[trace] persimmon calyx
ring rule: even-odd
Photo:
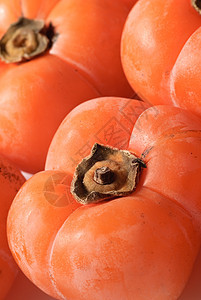
[[[7,63],[18,63],[23,61],[32,59],[34,57],[39,55],[43,53],[50,48],[52,43],[53,33],[53,28],[51,24],[47,28],[43,20],[33,20],[22,17],[17,22],[12,24],[7,31],[3,36],[0,41],[0,56],[1,60]]]
[[[201,0],[191,0],[192,5],[199,14],[201,14]]]
[[[82,160],[77,166],[71,186],[71,192],[77,201],[83,204],[97,203],[101,201],[110,199],[116,197],[128,195],[134,191],[137,185],[142,168],[146,167],[145,163],[138,158],[133,154],[126,150],[121,150],[107,146],[104,146],[96,143],[93,147],[90,155]]]

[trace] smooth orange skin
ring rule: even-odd
[[[14,283],[9,291],[8,295],[6,296],[5,300],[14,300],[12,299],[19,300],[25,299],[36,300],[53,300],[56,298],[53,298],[42,291],[36,286],[20,271],[19,271]],[[191,274],[191,279],[186,286],[182,294],[179,298],[178,300],[180,300],[199,299],[201,294],[200,280],[200,276],[197,275],[200,274],[201,252],[200,252],[198,257],[194,265],[194,269],[192,275]],[[197,276],[195,281],[194,279],[193,275]]]
[[[51,273],[57,288],[66,299],[120,299],[127,299],[131,300],[135,297],[140,300],[150,298],[159,300],[164,299],[177,299],[179,288],[185,284],[187,275],[191,270],[194,257],[197,253],[198,239],[188,214],[179,207],[173,204],[166,198],[152,191],[143,188],[132,196],[113,200],[98,206],[80,208],[69,217],[57,234],[54,244],[51,260],[52,268]],[[183,229],[188,236],[184,234]]]
[[[71,204],[63,203],[60,207],[54,202],[47,201],[44,191],[44,187],[47,181],[56,173],[52,171],[48,171],[46,172],[40,172],[34,175],[33,178],[29,179],[23,189],[19,193],[17,197],[19,199],[23,199],[28,203],[24,206],[21,201],[16,200],[14,205],[9,214],[12,222],[8,220],[8,233],[10,241],[10,245],[11,249],[14,249],[14,255],[18,264],[28,278],[34,282],[40,288],[56,297],[57,295],[55,292],[49,277],[49,258],[51,251],[53,241],[58,231],[70,213],[80,206],[73,198]],[[65,173],[57,172],[57,173],[65,178],[67,175],[68,187],[69,190],[72,177]],[[17,225],[17,232],[10,229],[15,227]],[[22,215],[25,216],[22,222]],[[54,189],[50,184],[50,188]]]
[[[112,97],[102,97],[90,100],[78,106],[66,116],[53,138],[50,146],[48,152],[45,169],[48,170],[58,170],[69,171],[73,174],[77,165],[82,159],[84,157],[90,154],[92,145],[97,142],[101,144],[107,144],[120,149],[127,149],[133,127],[138,117],[149,105],[141,101],[129,99],[124,99]],[[77,148],[75,150],[75,144]]]
[[[3,300],[11,287],[15,278],[17,274],[18,270],[17,266],[13,259],[8,246],[6,230],[7,217],[8,211],[13,200],[17,192],[25,180],[19,170],[4,158],[0,156],[0,300]]]
[[[201,174],[201,147],[200,130],[201,122],[199,118],[187,111],[169,106],[159,106],[146,109],[147,105],[141,101],[117,98],[98,98],[84,103],[75,108],[63,121],[53,139],[48,155],[46,167],[54,169],[38,173],[27,181],[15,198],[8,215],[8,239],[11,250],[16,261],[25,274],[44,291],[57,299],[87,300],[118,299],[132,300],[135,298],[139,300],[176,300],[181,295],[191,274],[194,263],[200,247],[201,235],[201,211],[200,198],[201,188],[197,181]],[[90,152],[94,142],[129,150],[142,158],[148,166],[142,172],[136,191],[129,196],[118,198],[98,204],[84,206],[77,204],[70,192],[70,183],[77,163]],[[63,185],[53,185],[49,178],[55,176],[64,176]],[[59,206],[57,200],[66,195],[67,203]],[[47,189],[49,193],[53,197],[47,198]]]
[[[22,169],[30,173],[34,173],[44,169],[45,159],[50,142],[58,126],[69,111],[83,101],[103,95],[109,95],[131,97],[134,93],[127,81],[123,72],[120,59],[120,39],[124,23],[130,8],[122,1],[100,0],[96,1],[92,0],[61,0],[41,1],[16,0],[12,2],[4,0],[0,4],[1,15],[0,22],[0,35],[3,35],[11,23],[16,22],[20,16],[45,20],[46,24],[52,23],[58,36],[51,49],[46,54],[25,63],[17,64],[7,64],[0,62],[0,139],[0,151]]]
[[[127,6],[127,7],[131,9],[135,4],[138,0],[122,0]]]
[[[140,97],[150,103],[155,104],[173,104],[189,110],[200,115],[201,115],[201,89],[199,84],[200,68],[200,64],[201,60],[200,55],[201,35],[200,31],[201,21],[201,17],[197,11],[192,7],[190,0],[170,0],[166,1],[154,0],[139,0],[130,13],[127,19],[122,36],[121,51],[122,62],[125,73],[131,85]]]

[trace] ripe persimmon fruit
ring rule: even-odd
[[[83,101],[103,95],[131,97],[134,93],[127,81],[123,72],[120,59],[120,40],[125,20],[130,8],[122,1],[100,0],[61,0],[36,0],[32,1],[26,0],[18,0],[12,1],[2,0],[0,4],[1,15],[0,20],[0,34],[1,38],[0,47],[0,67],[1,71],[0,82],[0,152],[25,171],[33,173],[43,169],[48,148],[52,138],[61,121],[70,110]]]
[[[169,104],[181,107],[189,110],[201,116],[201,97],[200,76],[201,54],[200,56],[201,38],[201,0],[169,0],[165,1],[155,0],[139,0],[131,11],[126,21],[122,37],[121,50],[122,63],[124,68],[125,73],[131,85],[142,99],[154,105],[159,104]]]
[[[150,107],[141,101],[106,97],[91,100],[81,104],[69,113],[59,127],[53,139],[48,154],[45,171],[35,174],[22,188],[16,197],[9,212],[8,221],[8,240],[15,260],[26,275],[38,286],[48,294],[58,299],[93,300],[111,299],[142,300],[169,300],[178,299],[185,287],[189,278],[200,247],[201,235],[201,205],[200,200],[201,188],[198,181],[201,175],[201,122],[198,117],[185,110],[165,105]],[[30,218],[22,218],[25,214]],[[25,245],[23,249],[17,245]]]

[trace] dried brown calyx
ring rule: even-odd
[[[77,200],[79,202],[83,204],[97,203],[103,200],[126,195],[132,193],[135,189],[139,179],[139,177],[142,167],[146,167],[143,161],[128,151],[101,145],[96,143],[93,147],[90,156],[83,159],[76,169],[72,183],[71,192]]]
[[[11,24],[11,25],[0,41],[0,56],[1,60],[7,63],[18,63],[27,60],[29,60],[45,52],[51,47],[56,35],[55,35],[53,26],[50,23],[49,26],[45,26],[44,20],[32,20],[22,17],[15,23]]]
[[[201,0],[191,0],[192,6],[196,9],[194,10],[198,11],[199,14],[201,14]]]

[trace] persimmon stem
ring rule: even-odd
[[[199,14],[201,14],[201,0],[191,0],[192,5]]]
[[[102,166],[104,167],[98,168],[96,169],[94,173],[94,181],[99,184],[104,185],[110,184],[114,182],[115,176],[114,172],[109,168],[105,166]]]
[[[96,203],[106,199],[127,195],[133,192],[137,185],[141,169],[146,166],[144,162],[133,154],[125,150],[121,150],[107,146],[95,144],[92,149],[91,155],[83,159],[81,163],[77,166],[71,188],[72,193],[78,202],[85,204]]]
[[[1,60],[7,63],[18,63],[27,60],[29,60],[45,52],[51,47],[55,34],[53,34],[53,25],[45,26],[44,20],[32,20],[25,18],[20,18],[17,22],[11,25],[0,41],[0,56]]]

